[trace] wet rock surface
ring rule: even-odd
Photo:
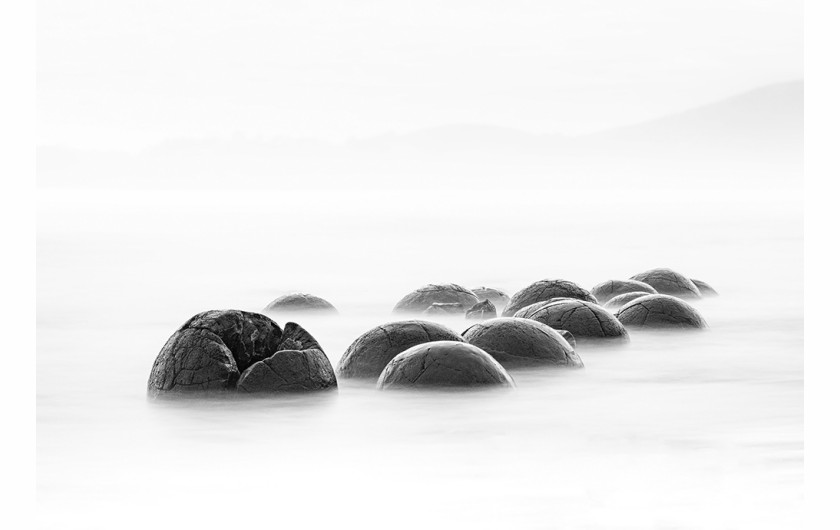
[[[653,287],[658,293],[670,295],[685,299],[694,299],[701,298],[701,293],[691,280],[677,272],[667,268],[656,268],[634,275],[631,279],[645,283]]]
[[[490,300],[485,299],[485,300],[475,305],[466,311],[466,319],[486,320],[497,316],[496,308]]]
[[[628,303],[638,298],[652,294],[648,292],[631,292],[615,296],[605,303],[604,304],[604,309],[613,310],[619,309]]]
[[[269,313],[285,313],[308,312],[337,313],[337,309],[328,301],[320,297],[311,294],[299,293],[295,293],[279,297],[265,307],[264,312]]]
[[[440,324],[421,320],[409,320],[389,323],[371,329],[356,339],[346,350],[339,361],[337,370],[339,377],[354,378],[378,378],[387,364],[400,353],[418,344],[437,341],[454,341],[463,342],[463,338],[454,331]]]
[[[698,329],[707,327],[707,324],[699,312],[686,302],[676,297],[668,295],[656,294],[637,298],[626,305],[617,313],[616,317],[621,323],[628,327],[669,328],[694,328]]]
[[[536,282],[519,291],[512,296],[510,301],[503,311],[502,316],[511,316],[521,309],[527,306],[538,302],[547,301],[553,298],[572,298],[597,303],[595,297],[585,289],[572,282],[564,280],[551,280],[547,279]]]
[[[533,304],[517,312],[515,316],[521,318],[528,318],[542,323],[556,330],[566,330],[572,333],[576,338],[601,339],[627,339],[628,335],[626,329],[615,317],[602,307],[593,303],[570,299],[562,299],[543,303]]]
[[[524,367],[551,365],[573,367],[583,367],[582,362],[572,347],[558,332],[546,325],[533,320],[518,318],[502,317],[475,324],[463,333],[464,339],[488,353],[503,366],[508,369]]]
[[[719,296],[719,293],[710,285],[708,283],[701,280],[691,279],[691,282],[697,287],[703,297],[712,297]]]
[[[482,286],[477,288],[471,289],[472,291],[480,301],[488,300],[497,308],[504,308],[509,303],[510,299],[509,295],[505,292],[501,290]]]
[[[658,292],[652,286],[643,282],[635,280],[609,280],[599,284],[592,288],[591,293],[601,305],[605,303],[616,296],[627,293],[634,292],[644,292],[648,294],[655,294]]]
[[[396,313],[415,313],[420,314],[435,303],[450,304],[459,304],[464,312],[465,310],[479,302],[478,298],[470,290],[455,284],[430,284],[413,291],[402,298],[395,306],[393,310]]]
[[[487,353],[475,346],[463,342],[453,341],[436,341],[417,345],[401,353],[389,362],[383,371],[377,383],[378,389],[437,387],[468,387],[487,386],[514,387],[513,381],[502,366]]]

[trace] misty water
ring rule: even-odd
[[[802,210],[798,192],[711,190],[668,193],[555,189],[485,193],[474,191],[289,192],[285,191],[39,191],[37,253],[37,463],[39,522],[43,528],[281,526],[395,528],[796,528],[800,516],[803,457],[803,347]],[[312,292],[333,302],[340,316],[293,318],[316,336],[334,365],[349,344],[369,328],[395,319],[390,309],[406,293],[429,282],[498,287],[511,293],[543,277],[567,279],[586,287],[663,265],[711,283],[722,295],[694,303],[710,325],[708,331],[681,333],[632,332],[625,347],[578,346],[585,370],[511,371],[518,388],[510,391],[452,392],[380,392],[368,385],[339,380],[338,392],[254,400],[149,402],[145,386],[154,358],[170,334],[192,315],[203,310],[232,308],[258,311],[276,296],[293,291]],[[469,325],[463,318],[439,319],[460,333]]]

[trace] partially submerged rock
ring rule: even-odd
[[[448,304],[453,303],[458,304],[462,307],[463,311],[479,302],[475,294],[471,291],[461,286],[454,284],[430,284],[415,290],[403,297],[395,306],[393,310],[396,313],[421,313],[431,306],[436,303],[441,303]]]
[[[691,280],[677,272],[667,268],[656,268],[634,275],[631,279],[645,283],[653,287],[658,293],[663,294],[670,295],[685,299],[694,299],[701,298],[701,293]]]
[[[504,308],[510,300],[510,298],[508,294],[501,290],[482,286],[471,290],[479,300],[488,300],[497,308]]]
[[[382,372],[377,384],[378,389],[437,387],[463,387],[490,386],[513,387],[513,381],[502,366],[487,353],[475,346],[457,341],[435,341],[417,345],[401,353],[391,360]]]
[[[554,280],[546,279],[534,283],[519,291],[512,296],[510,301],[503,311],[502,316],[511,316],[521,309],[532,304],[560,297],[571,298],[597,303],[597,300],[585,289],[572,282],[563,280]]]
[[[707,324],[699,312],[683,300],[670,295],[656,294],[638,298],[627,304],[617,313],[617,319],[623,324],[628,327],[669,328],[706,328]]]
[[[486,299],[485,300],[475,305],[466,311],[466,319],[473,319],[484,320],[497,317],[495,305],[490,300]]]
[[[532,320],[518,318],[502,317],[475,324],[466,330],[463,335],[467,342],[480,348],[488,353],[504,367],[509,369],[521,367],[551,365],[582,368],[583,364],[571,345],[558,332],[546,325]]]
[[[440,324],[421,320],[409,320],[390,323],[375,327],[358,337],[346,350],[339,361],[337,370],[339,377],[352,378],[378,378],[387,364],[400,353],[419,344],[436,341],[458,341],[463,342],[463,338],[455,332]]]
[[[719,296],[719,293],[710,285],[708,283],[701,280],[691,279],[691,282],[697,287],[701,294],[705,297],[712,297]]]
[[[241,374],[237,383],[237,390],[241,392],[254,393],[271,393],[294,392],[331,389],[337,387],[336,376],[328,359],[321,349],[309,348],[301,350],[282,350],[275,353],[270,357],[252,365]]]
[[[459,303],[433,303],[421,314],[430,316],[437,315],[442,315],[463,314],[465,311],[464,307]]]
[[[648,295],[652,293],[646,292],[633,292],[621,294],[614,297],[610,299],[604,305],[604,309],[619,309],[628,303],[640,297]]]
[[[594,303],[571,299],[562,299],[548,302],[533,304],[522,309],[515,314],[516,317],[531,319],[544,324],[556,330],[565,330],[569,331],[579,338],[583,337],[591,339],[628,339],[628,333],[622,324],[611,314],[600,306]]]
[[[634,292],[644,292],[648,294],[655,294],[657,291],[650,285],[640,281],[634,280],[608,280],[597,285],[591,290],[591,294],[595,297],[600,304],[603,304],[616,296],[627,293]]]
[[[270,303],[263,311],[267,313],[286,313],[309,312],[337,313],[337,309],[328,301],[320,297],[311,294],[299,293],[294,293],[279,297]]]

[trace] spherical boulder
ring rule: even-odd
[[[294,293],[279,297],[272,301],[263,311],[267,313],[297,313],[304,312],[337,313],[337,309],[328,301],[320,297],[310,294],[298,293]]]
[[[377,389],[438,387],[465,387],[488,386],[514,387],[513,381],[504,368],[486,352],[475,346],[457,341],[436,341],[416,345],[401,353],[389,362],[378,379]]]
[[[691,282],[697,287],[701,294],[705,297],[714,297],[720,294],[710,285],[708,283],[701,280],[691,279]]]
[[[572,282],[563,280],[554,280],[546,279],[534,283],[517,292],[512,296],[510,301],[503,311],[502,316],[511,316],[521,309],[529,305],[554,298],[562,297],[571,298],[597,303],[597,300],[585,289]]]
[[[648,295],[652,293],[639,291],[637,292],[631,292],[618,295],[608,300],[604,305],[604,309],[619,309],[626,304],[640,297]]]
[[[460,335],[441,324],[419,320],[409,320],[380,325],[366,332],[356,339],[346,350],[339,361],[337,371],[339,376],[345,378],[378,378],[387,364],[400,353],[419,344],[436,341],[464,341]]]
[[[479,300],[489,300],[496,308],[504,308],[510,300],[510,298],[508,294],[501,290],[482,286],[471,290]]]
[[[649,285],[655,289],[657,293],[670,295],[685,299],[694,299],[701,298],[701,293],[690,279],[677,272],[667,268],[656,268],[632,276],[631,279],[642,282]]]
[[[633,292],[645,292],[649,294],[654,294],[658,291],[651,286],[642,282],[634,280],[609,280],[596,285],[591,291],[591,293],[601,305],[618,295]]]
[[[470,319],[484,320],[497,317],[496,309],[493,303],[490,300],[486,299],[485,300],[468,309],[466,313],[466,318]]]
[[[623,306],[616,316],[621,323],[628,327],[667,328],[704,328],[708,325],[698,311],[686,302],[674,296],[659,294],[654,294],[638,298]]]
[[[466,330],[463,335],[467,342],[484,350],[505,367],[509,369],[524,367],[552,365],[570,367],[583,367],[582,362],[572,347],[558,332],[546,325],[529,319],[502,317],[475,324]]]
[[[413,291],[402,298],[394,307],[393,312],[398,313],[421,313],[435,303],[454,303],[458,304],[465,310],[479,302],[475,294],[471,291],[461,286],[454,284],[430,284]]]
[[[562,299],[549,302],[533,304],[522,309],[515,314],[516,317],[531,319],[544,324],[556,330],[568,330],[577,338],[600,339],[628,339],[628,334],[623,325],[611,314],[600,306],[594,303],[571,299]]]

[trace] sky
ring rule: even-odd
[[[663,116],[764,85],[803,78],[803,3],[777,0],[641,1],[379,1],[363,2],[174,0],[49,2],[38,2],[38,144],[97,149],[137,150],[171,139],[243,136],[264,138],[301,137],[340,141],[451,124],[472,123],[510,127],[533,133],[585,134]]]

